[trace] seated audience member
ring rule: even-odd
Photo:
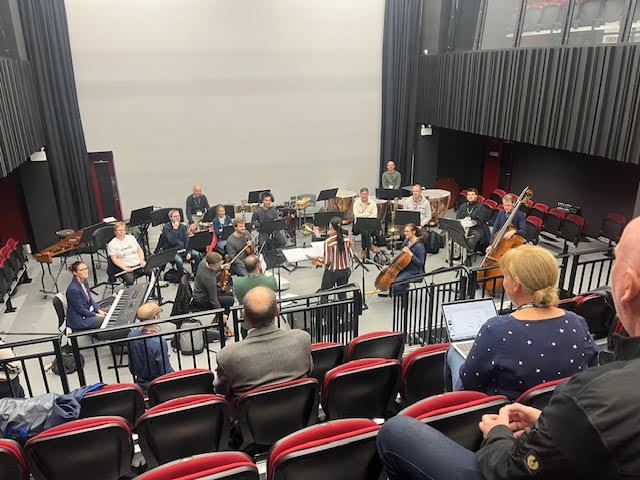
[[[235,403],[241,394],[255,388],[306,377],[314,366],[311,354],[311,337],[306,331],[294,329],[280,329],[274,325],[274,321],[279,312],[275,292],[264,286],[259,286],[251,289],[244,297],[243,315],[250,328],[247,338],[237,343],[228,344],[218,352],[216,375],[214,386],[216,392],[226,396],[232,412],[235,412]]]
[[[144,252],[133,235],[126,233],[126,224],[123,222],[115,222],[114,227],[115,237],[107,245],[107,253],[113,265],[112,270],[107,272],[110,278],[117,273],[124,271],[126,273],[121,276],[126,285],[132,285],[137,277],[144,275],[144,268],[135,268],[139,266],[143,267],[147,264],[144,258]]]
[[[22,370],[19,361],[9,362],[6,361],[14,358],[14,354],[11,348],[2,348],[6,342],[0,341],[0,398],[10,397],[17,398],[24,398],[25,396],[23,388],[20,383],[19,379],[19,375]]]
[[[218,248],[224,250],[227,240],[222,240],[223,231],[224,227],[232,225],[232,220],[230,216],[226,215],[226,211],[223,205],[220,204],[216,206],[216,216],[212,221],[215,233],[218,239],[217,244]]]
[[[200,222],[209,208],[209,204],[206,195],[202,194],[202,187],[196,183],[193,188],[193,193],[186,198],[186,207],[185,212],[187,219],[189,225],[194,225]]]
[[[517,308],[513,313],[491,318],[482,326],[466,360],[453,348],[448,350],[446,365],[450,367],[453,389],[482,391],[490,395],[502,394],[513,400],[526,390],[541,383],[570,376],[597,364],[599,351],[589,332],[585,319],[574,313],[558,308],[557,283],[559,274],[557,261],[550,252],[538,246],[524,245],[508,251],[500,260],[500,266],[504,276],[503,284],[506,293]]]
[[[503,227],[514,208],[514,198],[512,194],[507,194],[502,198],[502,202],[504,209],[499,212],[497,216],[491,231],[491,239],[493,240],[502,227]],[[522,211],[518,211],[515,216],[512,223],[516,228],[508,230],[504,235],[503,239],[510,239],[516,234],[524,237],[526,233],[526,225],[525,216]],[[492,248],[490,244],[486,249],[487,252],[491,252]]]
[[[192,263],[192,271],[196,272],[201,258],[200,253],[195,250],[186,251],[189,233],[186,225],[180,222],[180,214],[178,210],[169,210],[169,217],[170,221],[164,224],[162,231],[164,238],[163,249],[177,248],[184,251],[177,253],[174,258],[176,269],[181,278],[184,272],[183,263],[184,260]]]
[[[193,308],[201,311],[221,308],[225,307],[225,316],[227,316],[234,301],[232,296],[226,295],[219,296],[217,283],[219,274],[223,268],[221,255],[216,252],[210,252],[206,255],[205,261],[200,262],[195,277],[191,304]],[[234,334],[228,327],[225,327],[225,332],[228,337]],[[229,268],[228,264],[224,268]]]
[[[67,306],[66,319],[67,326],[73,330],[84,330],[100,328],[107,313],[99,308],[96,302],[93,300],[87,279],[89,275],[88,267],[84,262],[76,261],[69,268],[74,277],[66,291]]]
[[[377,436],[378,450],[390,480],[404,479],[413,480],[463,479],[467,480],[548,478],[559,479],[629,479],[640,477],[640,442],[638,438],[640,427],[640,388],[636,387],[640,374],[640,258],[637,254],[637,246],[640,242],[640,218],[628,224],[616,249],[616,260],[611,273],[612,292],[619,319],[630,336],[625,338],[617,336],[614,362],[581,371],[554,393],[548,406],[541,410],[515,403],[504,407],[496,414],[483,416],[479,426],[485,438],[479,451],[475,453],[464,448],[433,428],[409,417],[397,416],[387,421]],[[526,343],[520,350],[530,347]]]
[[[234,232],[228,238],[225,250],[228,255],[230,260],[236,259],[231,265],[231,271],[234,275],[241,276],[246,276],[247,272],[243,262],[247,255],[247,254],[244,250],[249,240],[244,219],[237,217],[233,219],[232,224],[234,228]]]
[[[128,343],[129,368],[135,379],[135,383],[140,386],[146,396],[149,383],[156,378],[160,376],[174,371],[170,363],[167,342],[161,337],[154,337],[143,340],[132,341]],[[148,302],[139,307],[137,313],[137,317],[139,321],[146,321],[158,318],[162,310],[159,305],[153,302]],[[158,333],[159,329],[157,325],[154,324],[141,327],[133,328],[127,338],[137,338],[153,334]]]
[[[259,257],[256,255],[251,255],[245,258],[244,263],[246,269],[248,273],[246,277],[237,277],[233,279],[234,288],[234,292],[239,304],[243,304],[244,297],[248,291],[257,286],[265,286],[277,293],[278,287],[275,277],[264,275]],[[246,320],[241,323],[241,328],[242,336],[246,337],[248,326]]]
[[[474,250],[482,248],[489,243],[489,230],[486,224],[488,219],[482,210],[481,205],[477,200],[478,194],[476,188],[472,187],[467,190],[466,196],[467,202],[461,205],[456,214],[456,219],[460,220],[463,219],[476,221],[476,225],[469,228],[467,232],[467,242],[471,249]]]

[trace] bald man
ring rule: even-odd
[[[612,270],[611,279],[614,302],[621,322],[630,337],[616,336],[615,361],[598,367],[592,367],[572,377],[566,384],[557,386],[549,404],[543,411],[516,403],[503,407],[497,415],[483,415],[479,427],[485,438],[480,451],[472,453],[434,429],[408,417],[398,416],[391,419],[382,427],[377,438],[378,450],[390,479],[467,479],[472,480],[548,478],[575,479],[579,478],[614,479],[640,478],[640,408],[640,266],[640,219],[636,218],[628,224],[616,249],[616,260]]]
[[[258,387],[294,380],[308,376],[313,367],[310,336],[306,331],[296,329],[284,330],[275,326],[274,321],[279,312],[274,291],[264,286],[253,287],[246,293],[243,300],[243,316],[250,328],[247,337],[240,342],[226,345],[217,355],[216,378],[214,384],[216,392],[226,396],[233,416],[235,416],[237,400],[242,393]]]
[[[154,379],[164,374],[174,371],[170,363],[167,342],[161,337],[154,337],[141,340],[130,341],[128,345],[129,367],[130,371],[134,377],[135,383],[139,385],[146,396],[149,383]],[[159,305],[154,302],[149,302],[140,306],[137,311],[137,319],[142,322],[157,319],[162,311]],[[128,334],[128,338],[136,338],[155,334],[159,331],[156,323],[135,328]]]
[[[196,183],[193,188],[193,193],[186,198],[186,208],[185,212],[189,225],[196,224],[200,222],[209,208],[209,204],[206,196],[202,192],[202,187]]]

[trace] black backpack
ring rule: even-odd
[[[64,371],[68,374],[73,373],[77,371],[77,366],[73,352],[69,351],[62,350],[62,362]],[[54,374],[59,375],[60,373],[58,366],[58,362],[54,361],[52,365],[52,370]],[[79,355],[81,367],[84,367],[84,358],[81,353]]]
[[[427,233],[427,238],[423,242],[425,247],[426,253],[434,254],[438,253],[439,249],[443,247],[445,242],[443,236],[437,232],[433,230],[429,230]]]

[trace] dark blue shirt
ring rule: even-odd
[[[229,215],[225,215],[225,218],[221,221],[219,217],[216,216],[213,220],[213,224],[214,228],[216,234],[219,239],[222,239],[223,228],[232,224],[232,220]]]
[[[67,326],[73,330],[90,329],[95,321],[95,317],[99,308],[91,296],[87,279],[83,281],[86,291],[83,288],[82,284],[74,279],[69,285],[66,291],[67,306],[66,319]],[[86,295],[88,290],[89,296]]]
[[[515,216],[513,220],[513,224],[516,229],[516,233],[521,236],[524,236],[526,232],[526,223],[524,214],[520,211],[518,211]],[[506,222],[510,214],[507,214],[504,210],[500,210],[497,216],[494,224],[492,228],[491,236],[492,240],[495,236],[495,235],[503,226]]]
[[[178,228],[174,229],[171,222],[169,222],[164,224],[162,231],[164,235],[165,239],[165,249],[174,248],[185,249],[188,243],[188,236],[187,227],[184,223],[180,223]]]
[[[413,254],[411,261],[403,271],[405,278],[410,276],[419,275],[424,273],[424,264],[426,255],[426,251],[424,245],[422,241],[418,241],[409,248]],[[405,239],[402,244],[402,248],[408,245],[408,241]]]
[[[531,387],[549,381],[571,376],[597,364],[599,351],[589,332],[585,319],[571,311],[559,317],[533,321],[519,320],[510,315],[505,315],[491,318],[482,326],[465,362],[460,368],[460,377],[464,389],[484,392],[490,395],[501,394],[512,400]]]
[[[146,338],[146,350],[145,347],[145,342],[141,340],[128,342],[129,369],[135,378],[135,383],[138,384],[146,396],[149,383],[154,379],[166,373],[170,373],[174,371],[169,360],[168,347],[166,341],[160,337]],[[128,334],[128,338],[140,337],[151,331],[147,331],[143,332],[140,328],[135,328]]]

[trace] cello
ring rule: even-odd
[[[492,278],[490,281],[485,280],[487,285],[486,290],[493,293],[501,291],[502,286],[502,273],[498,265],[500,258],[509,250],[523,245],[526,241],[526,239],[517,234],[508,239],[503,237],[509,230],[513,230],[516,228],[511,224],[521,204],[530,200],[533,195],[533,191],[527,186],[522,192],[518,199],[505,223],[500,230],[495,236],[491,244],[491,251],[486,254],[480,266],[482,269],[477,272],[477,280]]]
[[[403,271],[411,261],[412,256],[402,250],[387,267],[389,268],[382,268],[374,282],[374,286],[381,291],[388,291],[399,273]],[[425,234],[415,236],[413,240],[406,245],[410,248],[417,243],[428,237],[428,232],[423,233]]]

